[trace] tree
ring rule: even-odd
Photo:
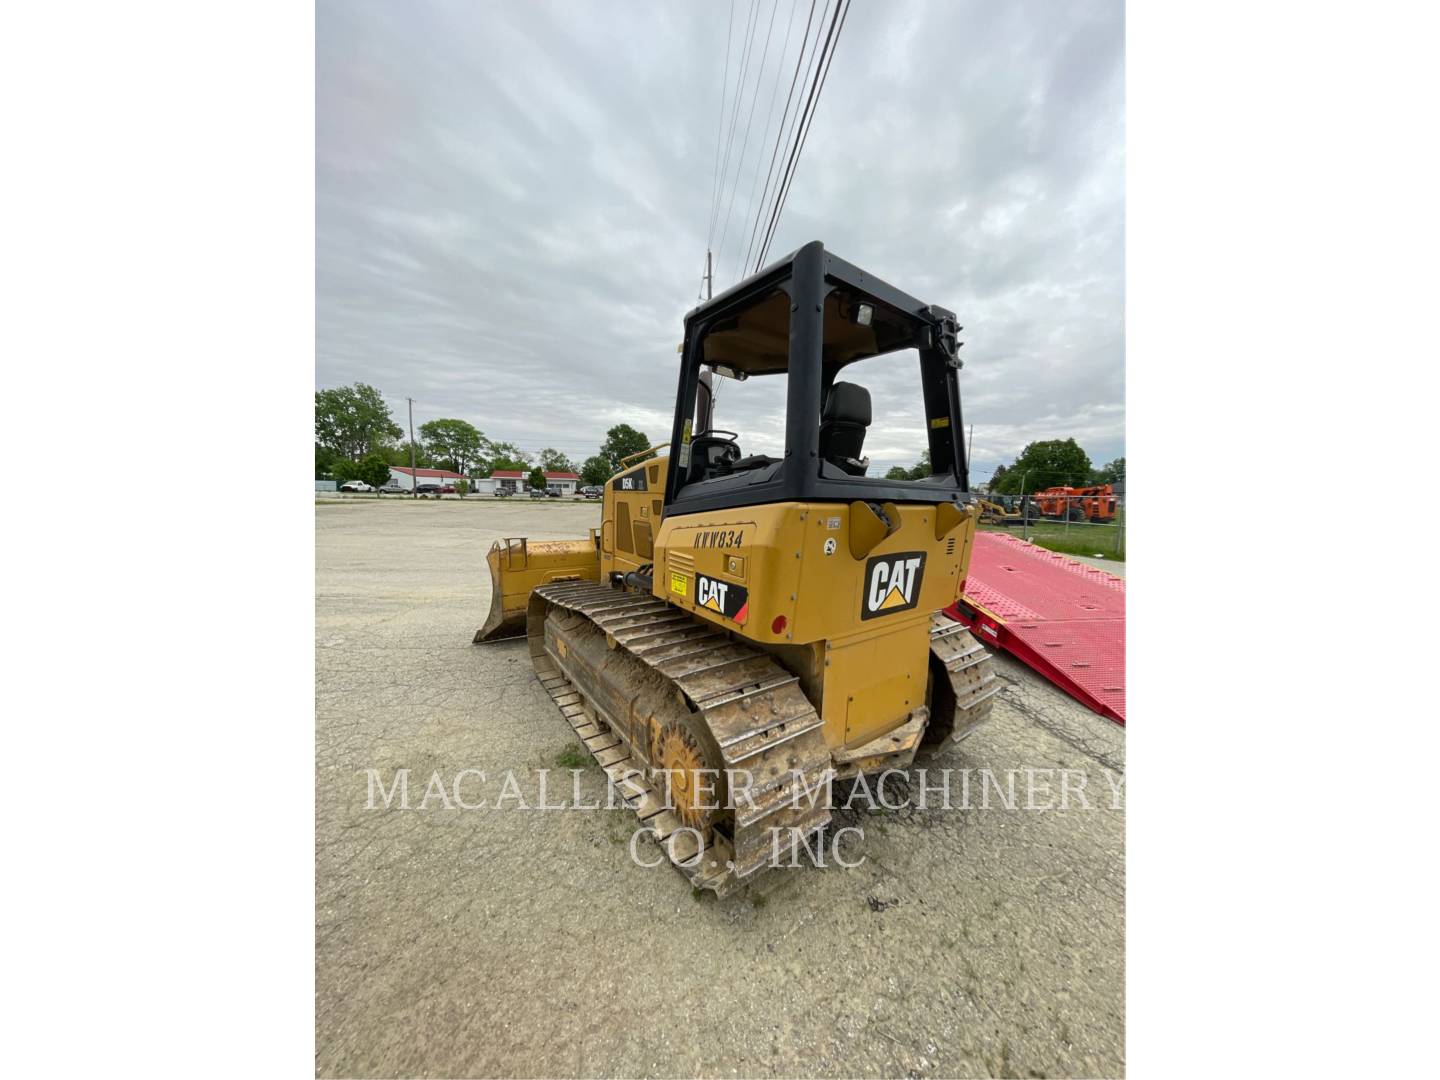
[[[582,482],[588,486],[602,486],[613,474],[610,461],[607,457],[597,454],[586,459],[579,469]]]
[[[469,422],[459,419],[436,419],[420,425],[420,433],[431,456],[446,464],[452,471],[464,473],[468,465],[481,456],[485,445],[485,436]]]
[[[629,425],[622,423],[609,429],[599,452],[610,464],[610,475],[620,471],[622,459],[646,450],[651,445],[647,436]],[[654,455],[647,455],[643,460]]]
[[[528,469],[532,462],[532,456],[509,442],[492,442],[487,439],[484,450],[484,463],[487,473],[497,470],[523,471]]]
[[[1002,491],[1001,485],[1003,484],[1008,470],[1006,466],[1002,464],[997,466],[989,482],[989,490],[993,493],[998,493]]]
[[[542,470],[552,472],[577,472],[576,465],[562,453],[552,448],[546,448],[539,451],[540,466]]]
[[[910,479],[910,471],[904,467],[900,466],[894,466],[889,469],[885,475],[885,479],[890,480],[899,480],[904,481]]]
[[[529,485],[532,489],[545,489],[547,485],[543,470],[538,466],[531,469],[528,479]]]
[[[357,383],[352,386],[317,391],[315,397],[315,439],[318,444],[353,462],[359,462],[362,457],[371,451],[382,450],[403,435],[402,429],[394,422],[380,392],[367,384]]]
[[[382,486],[389,480],[391,467],[387,458],[382,453],[374,452],[363,457],[354,470],[352,478],[360,480],[377,489]]]
[[[341,460],[335,452],[317,442],[315,446],[315,479],[319,480],[328,479],[333,479],[333,472],[339,460]]]
[[[387,449],[387,455],[392,466],[409,468],[411,464],[411,453],[412,443],[408,441],[403,441],[398,446]],[[417,468],[430,468],[434,466],[433,460],[423,443],[417,442],[413,444],[414,450],[414,463]]]
[[[1039,441],[1028,444],[1000,480],[998,488],[992,483],[994,493],[1015,494],[1028,494],[1054,486],[1083,486],[1089,483],[1092,469],[1089,457],[1073,438],[1062,440]]]
[[[463,499],[469,493],[470,487],[469,481],[465,479],[460,479],[455,481],[454,485],[456,493]]]
[[[1123,484],[1125,480],[1125,457],[1120,457],[1113,460],[1096,471],[1093,479],[1096,484]]]

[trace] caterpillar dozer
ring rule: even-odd
[[[1002,525],[1022,525],[1026,517],[1020,508],[1021,500],[1013,496],[998,495],[988,499],[983,498],[975,500],[979,513],[979,520],[983,523]]]
[[[538,677],[574,731],[695,887],[728,893],[770,865],[789,864],[829,821],[831,781],[908,766],[922,747],[962,738],[987,717],[999,686],[989,654],[963,625],[944,616],[965,579],[979,512],[969,493],[958,378],[960,341],[954,313],[916,300],[811,242],[686,315],[670,441],[627,460],[605,486],[599,527],[575,541],[498,540],[487,554],[494,599],[477,643],[525,635]],[[842,377],[849,364],[880,355],[915,372],[933,475],[906,482],[870,476],[862,447],[873,416],[867,389]],[[718,388],[753,378],[784,386],[784,449],[774,454],[743,453],[738,433],[714,428]]]

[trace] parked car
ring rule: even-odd
[[[598,486],[587,486],[581,489],[581,493],[586,499],[597,500],[603,498],[603,489]]]
[[[408,494],[408,489],[392,481],[385,484],[377,490],[382,494]]]
[[[440,494],[455,494],[456,490],[453,484],[445,484],[440,486],[439,491]]]
[[[507,486],[497,486],[493,493],[494,497],[499,498],[510,498],[514,493],[513,489]]]
[[[432,496],[439,497],[442,491],[441,485],[430,483],[418,484],[415,490],[419,496]]]
[[[562,493],[559,488],[546,488],[546,495],[551,498],[562,498]]]
[[[375,490],[372,486],[362,481],[356,480],[346,482],[338,489],[343,492],[356,492],[367,493]]]
[[[542,488],[531,488],[529,491],[529,497],[533,499],[542,499],[548,497],[546,489]]]

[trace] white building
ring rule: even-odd
[[[437,484],[443,486],[453,486],[457,480],[469,479],[462,474],[446,470],[421,468],[416,470],[419,484]],[[416,481],[412,477],[412,470],[408,467],[392,467],[390,471],[390,482],[411,491]]]
[[[514,495],[528,494],[530,488],[528,471],[510,470],[494,470],[489,478],[472,480],[472,490],[482,494],[493,494],[498,490],[505,490]],[[548,472],[544,473],[547,490],[558,491],[563,498],[577,495],[580,477],[574,472]]]
[[[548,472],[544,473],[547,489],[552,490],[559,490],[562,496],[569,497],[577,493],[580,477],[575,472]]]
[[[512,494],[525,494],[528,490],[528,474],[520,471],[495,470],[487,481],[491,487],[490,493],[500,490],[505,490]]]

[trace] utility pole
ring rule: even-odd
[[[412,486],[412,498],[418,498],[418,473],[416,467],[416,459],[413,420],[413,399],[407,397],[407,407],[410,438],[410,451]]]
[[[705,278],[706,286],[706,299],[710,300],[713,296],[712,252],[707,249]]]
[[[966,466],[968,471],[973,460],[973,442],[974,426],[973,422],[970,426],[969,436],[967,441],[966,458]]]

